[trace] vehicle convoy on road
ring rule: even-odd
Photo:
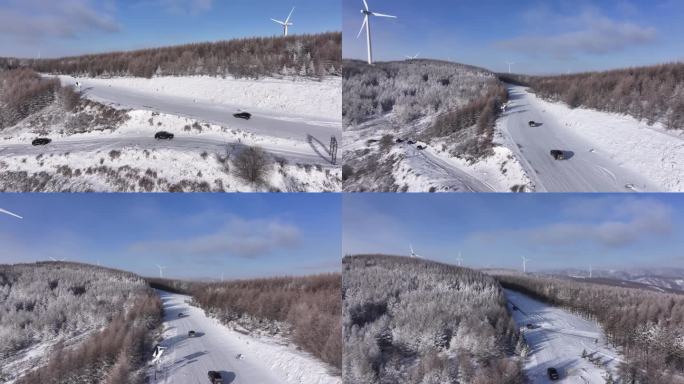
[[[155,139],[160,140],[170,140],[174,138],[174,134],[164,131],[160,131],[155,134]]]
[[[208,376],[210,383],[215,384],[223,384],[223,379],[220,372],[214,371],[208,371]]]
[[[247,112],[239,112],[241,113],[236,113],[232,115],[236,118],[238,118],[248,120],[251,118],[251,114]]]
[[[47,138],[37,138],[32,141],[32,145],[35,146],[46,145],[50,143],[51,141],[51,139]]]

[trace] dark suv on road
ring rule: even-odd
[[[47,145],[48,144],[51,142],[51,139],[47,138],[37,138],[32,141],[32,145],[35,146]]]
[[[214,371],[208,371],[208,377],[210,381],[210,383],[215,384],[223,384],[223,380],[220,372]]]
[[[233,115],[236,119],[237,118],[248,120],[251,118],[251,114],[247,112],[241,112],[240,113],[236,113]]]
[[[157,132],[154,137],[158,140],[170,140],[174,138],[174,134],[164,131],[159,131],[161,132]]]

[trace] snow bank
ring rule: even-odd
[[[565,104],[548,102],[535,97],[533,98],[545,109],[551,113],[562,124],[569,128],[576,134],[594,145],[596,150],[601,152],[622,166],[648,178],[648,179],[662,187],[664,191],[679,192],[684,192],[684,131],[667,131],[660,125],[650,126],[629,116],[580,108],[572,109]]]
[[[144,93],[193,98],[201,101],[222,104],[240,105],[246,109],[255,108],[268,111],[341,120],[342,106],[341,77],[327,77],[321,81],[296,79],[292,80],[269,78],[257,80],[212,77],[208,76],[168,77],[143,78],[123,77],[104,79],[85,79],[88,83],[100,85],[132,89]],[[71,78],[68,76],[60,76],[60,79]]]

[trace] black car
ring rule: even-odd
[[[516,305],[512,305],[512,309],[515,311],[519,310],[519,309]]]
[[[538,328],[538,326],[530,323],[527,323],[526,326],[527,329],[534,329]]]
[[[405,140],[401,138],[398,138],[394,141],[399,144],[404,142]]]
[[[564,151],[560,150],[552,150],[551,149],[550,154],[555,160],[564,160],[565,156]]]
[[[426,146],[421,145],[417,145],[416,149],[417,148],[419,150],[425,150],[426,148]]]
[[[174,134],[164,131],[159,131],[161,132],[157,132],[154,137],[158,140],[170,140],[174,138]]]
[[[416,144],[416,141],[415,140],[409,140],[406,142],[410,145],[412,145]]]
[[[556,368],[551,367],[547,369],[547,374],[550,380],[559,380],[560,377],[558,372]]]
[[[178,312],[178,318],[180,318],[184,316],[184,313],[180,312],[179,314]]]
[[[47,145],[48,144],[51,142],[51,139],[47,138],[37,138],[32,141],[32,145],[35,146]]]
[[[223,380],[220,372],[214,371],[208,371],[208,377],[210,381],[210,383],[215,384],[223,384]]]
[[[542,124],[534,121],[529,121],[529,123],[528,123],[530,127],[536,127],[541,125]]]
[[[191,330],[189,331],[188,332],[188,337],[195,337],[196,335],[196,331],[192,330]]]
[[[240,113],[236,113],[233,115],[236,119],[237,118],[248,120],[251,118],[251,114],[247,112],[241,112]]]

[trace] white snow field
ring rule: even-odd
[[[292,345],[287,345],[285,341],[263,337],[259,338],[234,331],[222,325],[216,319],[207,317],[203,310],[188,304],[192,297],[162,291],[158,291],[162,299],[164,310],[164,333],[160,346],[167,347],[162,356],[149,370],[149,383],[180,384],[209,383],[207,373],[211,370],[221,372],[224,384],[341,384],[341,378],[332,375],[324,364],[306,353],[298,350]],[[190,330],[197,331],[196,337],[187,337]],[[178,317],[178,313],[183,313],[183,317]]]
[[[605,377],[609,371],[616,378],[615,371],[621,360],[618,351],[608,343],[600,326],[594,322],[531,298],[521,293],[506,289],[505,294],[509,303],[509,308],[516,323],[522,330],[530,349],[524,365],[525,372],[532,384],[547,383],[563,383],[596,384],[605,383]],[[551,367],[557,368],[561,380],[551,382],[546,371]],[[583,350],[587,352],[587,358],[582,358]],[[534,329],[528,329],[527,324],[533,325]]]
[[[509,85],[509,107],[497,127],[503,135],[505,144],[514,152],[538,191],[559,192],[633,192],[684,191],[684,136],[651,127],[631,117],[579,108],[572,109],[561,103],[554,103],[541,100],[524,87]],[[553,148],[564,151],[568,159],[558,161],[553,159],[549,153]],[[541,126],[529,127],[529,121],[538,122]]]

